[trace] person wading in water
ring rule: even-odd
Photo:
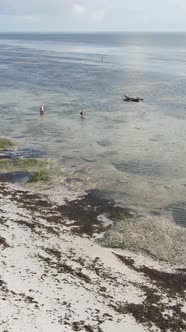
[[[43,105],[41,105],[40,108],[40,116],[44,115],[45,113],[45,109]]]

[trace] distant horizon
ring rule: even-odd
[[[0,31],[0,34],[41,34],[123,34],[127,33],[136,34],[159,34],[186,34],[186,31],[126,31],[128,30],[122,31],[99,31],[95,31],[91,30],[89,31]]]

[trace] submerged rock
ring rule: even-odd
[[[12,172],[4,173],[0,173],[0,182],[5,182],[14,183],[25,184],[32,180],[33,175],[29,172],[25,171],[14,171]]]
[[[1,159],[0,157],[0,168],[1,172],[0,177],[0,182],[8,182],[13,183],[17,182],[21,184],[25,184],[29,182],[41,182],[45,181],[45,182],[49,180],[49,173],[48,168],[50,163],[49,161],[45,159],[23,158],[5,158],[3,155]]]

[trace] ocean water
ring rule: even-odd
[[[20,150],[29,149],[37,155],[43,155],[57,159],[67,168],[77,170],[88,177],[89,187],[94,187],[110,195],[120,204],[149,212],[170,213],[179,224],[186,225],[186,84],[186,34],[164,34],[107,33],[103,34],[0,34],[0,135],[10,137],[17,141]],[[126,103],[121,100],[124,93],[143,97],[145,101],[138,103]],[[47,111],[42,120],[39,115],[39,105],[44,104]],[[83,108],[87,114],[86,119],[81,119],[79,113]]]

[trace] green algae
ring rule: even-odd
[[[55,161],[50,159],[34,158],[23,158],[25,157],[16,158],[16,155],[12,157],[10,156],[9,151],[10,151],[16,148],[16,143],[7,138],[0,138],[0,151],[5,151],[0,154],[0,172],[2,175],[13,172],[14,173],[22,171],[30,173],[32,178],[29,183],[50,183],[58,183],[64,180],[64,171],[62,167]],[[14,176],[15,174],[11,175]]]
[[[28,182],[48,182],[49,180],[49,173],[45,170],[41,170],[39,171],[34,173],[31,180]]]
[[[48,160],[44,160],[38,159],[26,158],[12,159],[2,158],[4,159],[0,159],[0,170],[3,171],[16,171],[21,170],[28,171],[32,171],[44,168],[48,168],[47,167],[49,163]]]
[[[31,173],[32,175],[32,180],[29,182],[45,182],[49,181],[50,177],[49,174],[49,170],[51,162],[48,161],[50,160],[43,159],[23,158],[15,159],[3,158],[5,159],[0,159],[0,172],[3,173],[13,172],[20,171],[26,171]]]
[[[15,142],[14,142],[7,138],[2,138],[1,136],[0,141],[0,151],[4,151],[11,150],[15,149],[16,145]]]

